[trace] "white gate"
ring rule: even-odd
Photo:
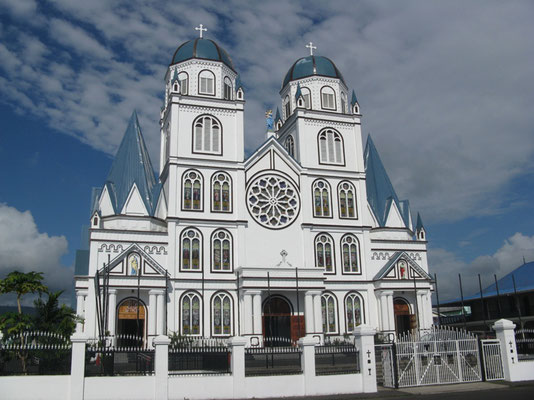
[[[477,337],[471,333],[464,331],[439,327],[432,327],[431,329],[411,334],[402,335],[397,338],[396,347],[396,358],[398,373],[397,383],[399,387],[419,386],[426,385],[482,381]]]
[[[377,362],[377,369],[379,362],[381,369],[382,383],[384,387],[395,388],[394,361],[394,357],[393,348],[394,344],[390,343],[391,344],[383,344],[375,345],[376,356]],[[377,373],[378,376],[378,370]]]
[[[490,339],[486,340],[481,340],[485,377],[487,381],[496,380],[504,380],[504,374],[502,362],[500,342],[498,339]]]

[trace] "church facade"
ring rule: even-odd
[[[245,92],[230,56],[216,42],[201,37],[182,44],[175,52],[165,77],[165,98],[160,117],[160,171],[156,177],[134,112],[104,185],[93,193],[88,250],[78,253],[75,278],[78,314],[85,318],[78,329],[93,338],[104,332],[112,336],[135,334],[150,342],[155,335],[175,333],[182,336],[220,337],[245,336],[251,346],[260,345],[267,337],[294,340],[307,334],[319,340],[347,335],[363,322],[388,335],[432,325],[431,297],[432,283],[428,272],[426,232],[418,214],[416,225],[407,201],[399,200],[370,137],[363,146],[360,106],[353,90],[350,96],[343,76],[331,60],[314,54],[297,60],[288,71],[281,85],[281,111],[269,118],[265,143],[245,158]]]

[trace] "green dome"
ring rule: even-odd
[[[208,39],[198,38],[184,43],[180,46],[178,48],[174,54],[171,65],[194,58],[218,61],[222,62],[235,71],[232,61],[227,52],[213,41]]]
[[[330,59],[322,56],[308,56],[299,59],[294,63],[287,73],[283,82],[282,88],[286,86],[291,81],[314,75],[330,77],[341,79],[342,82],[345,83],[344,78],[335,65]]]

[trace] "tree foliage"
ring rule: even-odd
[[[8,274],[6,278],[0,281],[0,294],[15,293],[17,297],[17,305],[19,314],[22,314],[21,304],[21,300],[24,295],[37,293],[40,295],[48,291],[48,288],[42,283],[43,277],[43,273],[34,271],[26,273],[24,273],[17,271],[13,271]]]

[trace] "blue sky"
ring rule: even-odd
[[[204,36],[215,40],[230,53],[246,87],[246,149],[251,152],[264,138],[264,111],[279,105],[278,90],[287,70],[296,59],[307,54],[306,44],[312,40],[318,48],[315,53],[331,57],[357,95],[362,108],[364,136],[371,133],[400,199],[409,198],[413,214],[420,210],[428,232],[430,271],[437,272],[443,297],[455,297],[457,273],[465,274],[466,292],[476,290],[478,272],[488,284],[494,273],[500,277],[526,260],[534,260],[534,114],[531,109],[534,102],[534,53],[532,49],[534,6],[530,1],[455,1],[441,2],[341,1],[261,2],[234,1],[160,2],[154,1],[0,0],[0,235],[0,276],[15,268],[46,270],[50,286],[70,291],[75,250],[79,247],[81,226],[88,222],[91,188],[103,184],[132,110],[136,108],[155,169],[159,142],[158,118],[163,99],[163,76],[175,49],[182,43],[197,36],[194,27],[201,23],[210,30]]]

